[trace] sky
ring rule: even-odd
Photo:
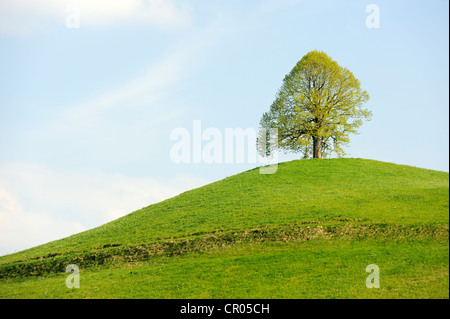
[[[195,144],[195,130],[205,133],[211,127],[224,141],[226,129],[257,129],[262,113],[268,111],[285,76],[306,53],[312,50],[324,51],[341,65],[350,69],[371,96],[365,107],[373,112],[372,120],[363,124],[359,134],[351,137],[346,157],[364,158],[449,172],[449,15],[449,2],[444,0],[421,1],[305,0],[207,0],[0,0],[0,255],[11,253],[96,227],[141,208],[184,192],[258,166],[249,156],[245,161],[189,162],[177,163],[171,154],[177,141],[170,137],[177,128],[189,132],[191,145]],[[279,161],[299,159],[301,154],[279,154]],[[207,135],[198,144],[202,151],[209,140]],[[244,147],[253,147],[249,141]]]

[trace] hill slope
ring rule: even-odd
[[[423,252],[437,248],[440,264],[446,257],[448,269],[448,213],[449,177],[447,173],[369,160],[355,159],[327,159],[294,161],[280,164],[277,172],[272,175],[261,175],[257,168],[182,194],[171,199],[149,206],[102,226],[73,236],[0,258],[0,278],[11,278],[62,273],[68,263],[75,263],[81,267],[95,271],[97,265],[115,265],[133,262],[147,262],[185,254],[212,251],[218,254],[227,254],[225,248],[232,246],[239,251],[243,249],[251,256],[267,253],[266,248],[293,249],[290,253],[297,253],[299,248],[292,243],[306,242],[313,247],[318,243],[324,241],[342,250],[341,243],[347,240],[360,244],[365,240],[376,248],[380,242],[414,242],[426,245]],[[442,275],[448,279],[448,271]],[[286,245],[273,248],[280,243]]]

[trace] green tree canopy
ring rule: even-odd
[[[346,155],[342,147],[349,142],[349,133],[358,134],[357,130],[362,124],[364,119],[370,120],[372,113],[361,106],[369,100],[369,94],[360,88],[360,82],[348,69],[340,66],[324,52],[312,51],[305,55],[285,77],[269,112],[264,113],[260,121],[261,128],[267,129],[274,128],[278,129],[278,147],[285,150],[303,153],[304,158],[310,157],[319,158],[334,151],[340,156]],[[264,148],[261,148],[261,136],[258,140],[258,148],[260,152],[267,152],[271,147],[266,147],[269,143],[269,137],[266,133]]]

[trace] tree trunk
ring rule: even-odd
[[[313,141],[313,158],[316,158],[321,159],[322,157],[322,143],[321,138],[314,138]]]

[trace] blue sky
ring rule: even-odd
[[[308,50],[322,50],[354,73],[371,97],[366,106],[374,113],[372,121],[365,123],[346,149],[348,157],[360,157],[445,171],[449,171],[448,24],[448,1],[336,1],[254,0],[250,1],[150,0],[3,0],[0,4],[0,254],[10,253],[97,226],[152,203],[257,166],[253,163],[215,164],[176,164],[171,161],[170,151],[174,144],[169,135],[178,126],[192,131],[193,120],[201,120],[202,128],[257,128],[262,113],[268,110],[284,77]],[[366,6],[373,3],[379,7],[380,28],[368,28]],[[79,12],[79,28],[70,28],[68,22],[74,13],[73,7]],[[296,159],[299,155],[281,155],[281,160]]]

